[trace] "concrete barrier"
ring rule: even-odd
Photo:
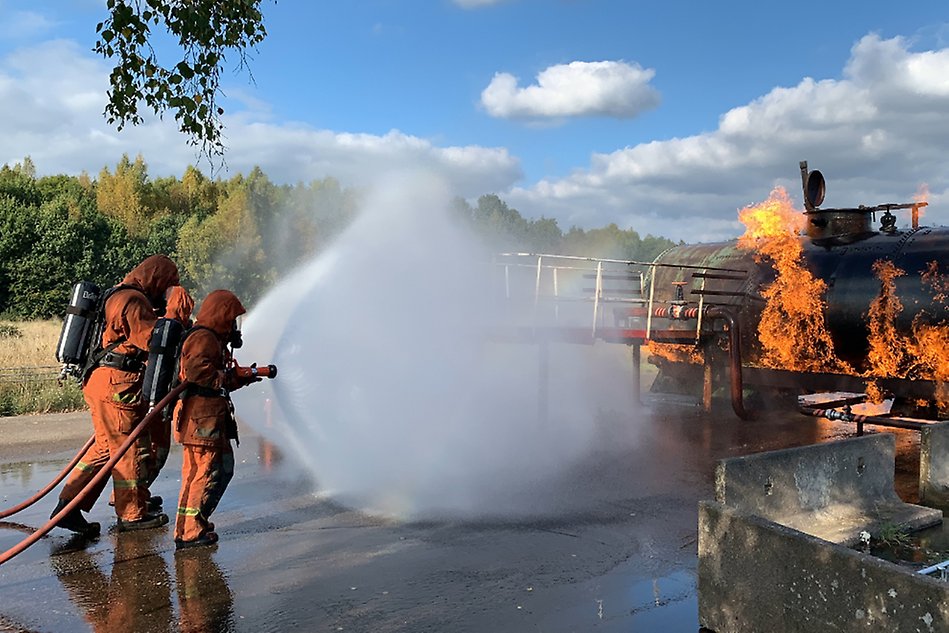
[[[892,631],[933,633],[949,631],[949,584],[863,553],[813,537],[759,517],[741,513],[716,502],[706,501],[699,505],[699,535],[698,600],[700,625],[719,633],[791,633]]]
[[[923,504],[944,510],[949,509],[949,422],[928,425],[921,430],[920,441],[920,477],[919,482],[920,500]]]
[[[949,630],[949,584],[847,547],[858,541],[861,530],[876,536],[884,526],[916,529],[941,523],[941,511],[902,502],[894,491],[895,440],[892,434],[880,434],[723,460],[716,469],[716,500],[699,503],[699,624],[718,633],[799,633],[821,631],[916,631],[930,633]]]
[[[860,531],[878,532],[882,526],[897,526],[913,530],[937,524],[943,519],[941,511],[902,502],[894,489],[895,441],[893,434],[880,433],[855,438],[722,460],[716,468],[716,501],[730,508],[759,516],[831,542],[847,545],[858,543]]]

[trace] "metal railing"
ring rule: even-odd
[[[512,252],[496,254],[494,264],[503,267],[505,298],[512,299],[512,272],[527,269],[534,271],[533,304],[535,323],[540,303],[548,301],[553,302],[555,323],[560,322],[560,305],[570,302],[592,302],[591,336],[594,340],[602,323],[605,304],[623,304],[643,307],[645,339],[649,339],[653,331],[653,322],[657,305],[667,306],[678,301],[656,298],[656,271],[661,268],[680,270],[689,274],[690,279],[699,280],[699,286],[691,292],[697,295],[698,308],[695,326],[695,341],[700,338],[705,310],[708,279],[726,279],[743,280],[747,271],[705,266],[540,253]],[[595,281],[592,288],[581,288],[579,293],[563,293],[563,277],[565,273],[577,274]],[[678,303],[686,303],[684,295]],[[551,292],[544,292],[544,288],[550,288]]]
[[[648,301],[642,297],[645,285],[644,270],[634,268],[638,266],[647,267],[651,264],[624,260],[538,253],[501,253],[496,256],[495,264],[504,268],[505,298],[512,299],[511,270],[530,269],[534,270],[534,287],[533,304],[535,319],[541,302],[553,301],[555,323],[560,321],[560,305],[569,302],[587,302],[593,304],[591,337],[595,338],[602,316],[602,305],[613,303],[636,305],[644,305]],[[565,293],[562,281],[563,273],[579,275],[581,280],[592,279],[594,288],[581,288],[577,293]],[[543,292],[544,287],[552,288],[550,294]],[[549,277],[549,282],[545,285],[545,271]]]
[[[41,366],[0,367],[0,384],[8,384],[32,382],[56,381],[59,377],[60,365],[43,365]]]

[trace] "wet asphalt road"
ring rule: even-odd
[[[0,631],[349,631],[476,632],[697,631],[696,564],[697,501],[713,497],[713,471],[717,459],[850,436],[851,427],[790,413],[772,414],[754,422],[740,422],[727,411],[706,414],[692,407],[652,401],[641,410],[609,421],[602,431],[613,438],[599,454],[570,470],[550,487],[571,500],[569,512],[544,518],[514,521],[402,523],[366,516],[321,497],[314,485],[264,441],[248,433],[236,453],[236,476],[213,518],[222,541],[214,548],[175,553],[170,527],[119,536],[110,531],[111,511],[102,498],[89,517],[103,523],[104,534],[90,543],[58,529],[0,569]],[[0,459],[0,503],[7,508],[46,484],[71,457],[71,451],[48,453],[31,446],[25,453]],[[914,501],[918,464],[918,435],[898,430],[897,485],[905,500]],[[0,551],[9,548],[47,517],[54,501],[44,500],[0,527]],[[179,484],[180,451],[175,450],[155,490],[173,508]]]

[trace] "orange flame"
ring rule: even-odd
[[[921,324],[917,319],[914,323],[911,351],[917,363],[921,378],[932,380],[936,382],[936,391],[935,398],[938,409],[943,413],[949,413],[949,325],[939,325]]]
[[[918,207],[916,211],[918,219],[925,216],[925,208],[927,205],[930,194],[928,184],[924,183],[920,183],[913,197],[913,201],[917,203],[927,203]]]
[[[871,304],[868,314],[869,339],[868,370],[864,375],[871,378],[894,377],[929,380],[937,382],[936,405],[942,412],[949,409],[949,324],[934,325],[922,322],[918,316],[914,319],[910,335],[901,334],[896,327],[896,319],[903,309],[902,303],[897,296],[895,280],[906,273],[889,260],[878,260],[873,265],[873,270],[881,283],[881,293]],[[931,262],[922,275],[922,281],[933,288],[935,301],[944,301],[949,290],[949,280],[938,272],[938,262]],[[868,386],[868,395],[871,400],[882,397],[876,384],[871,382]]]
[[[805,219],[802,213],[794,209],[793,205],[785,189],[777,186],[771,193],[768,200],[760,204],[746,207],[739,211],[739,219],[746,227],[745,233],[739,238],[739,247],[753,250],[757,245],[757,240],[770,238],[779,239],[792,238],[805,226]],[[798,242],[798,251],[800,247]]]
[[[936,303],[949,304],[949,275],[944,275],[939,272],[939,262],[934,260],[927,265],[927,269],[922,274],[923,283],[930,286],[933,291],[933,298]]]
[[[772,260],[777,274],[775,281],[761,293],[766,302],[758,327],[758,336],[764,353],[760,361],[764,366],[795,371],[845,371],[849,369],[835,354],[832,341],[824,322],[824,301],[825,283],[814,277],[804,265],[802,244],[797,235],[806,222],[803,213],[794,209],[787,193],[782,187],[776,187],[766,202],[739,210],[739,218],[746,227],[746,233],[737,241],[740,248],[757,249],[759,259],[766,256]]]
[[[895,278],[905,275],[905,271],[896,267],[891,260],[877,260],[871,267],[881,283],[881,294],[871,303],[868,315],[869,343],[868,362],[869,366],[868,375],[875,377],[904,376],[907,361],[904,337],[897,332],[895,322],[897,317],[903,310],[903,306],[896,294]]]
[[[680,363],[701,364],[703,360],[702,354],[696,349],[694,345],[669,343],[659,343],[650,339],[647,343],[647,353],[671,362]]]

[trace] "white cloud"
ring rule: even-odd
[[[491,116],[503,118],[525,118],[530,119],[556,117],[591,116],[633,117],[659,104],[659,94],[649,83],[655,74],[654,70],[619,61],[583,62],[575,61],[568,64],[549,67],[538,74],[536,84],[521,88],[516,77],[507,73],[497,73],[481,95],[481,103]]]
[[[104,166],[114,166],[123,153],[144,155],[152,175],[181,175],[188,164],[198,162],[199,156],[176,129],[170,115],[163,121],[149,116],[144,124],[118,132],[102,118],[107,86],[107,71],[103,63],[83,52],[75,42],[59,40],[18,51],[0,60],[0,153],[0,163],[14,164],[29,154],[41,174],[89,172],[95,174]],[[242,98],[245,108],[225,117],[228,173],[247,172],[257,164],[276,182],[291,182],[334,176],[346,185],[366,185],[392,170],[402,170],[408,165],[428,169],[445,177],[458,195],[469,197],[506,189],[523,176],[518,161],[504,149],[475,146],[440,147],[427,140],[394,130],[384,135],[340,133],[299,125],[274,123],[266,104]]]
[[[932,193],[927,222],[949,225],[949,209],[938,209],[938,201],[949,201],[949,49],[911,52],[907,40],[868,35],[856,43],[840,79],[802,79],[796,86],[776,88],[760,98],[721,115],[717,130],[689,137],[650,142],[591,157],[590,165],[562,179],[543,180],[532,186],[514,188],[504,198],[525,215],[556,217],[564,228],[574,224],[589,227],[614,222],[640,231],[692,241],[730,238],[740,233],[736,209],[765,199],[773,185],[782,184],[800,201],[799,159],[822,171],[828,182],[826,208],[911,201],[920,183],[926,183]]]
[[[803,79],[792,87],[779,87],[745,105],[722,114],[717,129],[700,135],[654,141],[591,156],[589,164],[562,178],[551,178],[515,187],[522,177],[519,161],[504,148],[473,146],[445,147],[396,129],[384,134],[342,133],[276,121],[266,105],[245,99],[226,116],[227,176],[260,165],[273,180],[290,183],[335,175],[345,184],[366,184],[380,174],[412,164],[446,175],[457,194],[472,197],[495,191],[527,217],[555,217],[564,229],[574,224],[590,228],[613,222],[639,231],[692,241],[730,238],[740,233],[736,210],[766,198],[774,184],[782,184],[799,200],[800,185],[797,162],[803,159],[824,172],[828,182],[826,207],[911,201],[920,184],[926,183],[931,193],[926,222],[949,225],[949,79],[949,48],[913,52],[906,40],[868,35],[856,43],[838,79]],[[171,116],[117,133],[101,116],[107,84],[106,64],[72,41],[52,41],[0,58],[0,163],[15,163],[30,154],[41,173],[96,173],[104,166],[114,166],[123,153],[145,155],[152,176],[181,175],[186,165],[199,159],[175,127]],[[227,90],[232,97],[241,93],[237,88]]]
[[[49,32],[56,24],[45,16],[39,13],[31,11],[5,10],[1,4],[0,9],[5,14],[0,22],[0,38],[7,39],[22,39],[39,36]]]

